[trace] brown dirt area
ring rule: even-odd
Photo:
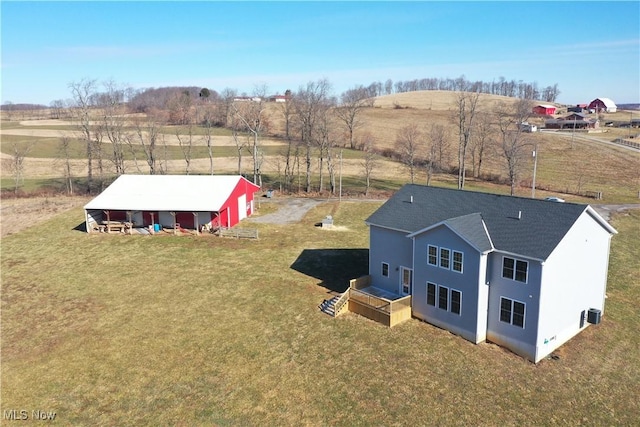
[[[9,198],[3,197],[0,201],[0,237],[4,237],[37,225],[67,210],[86,204],[92,198],[87,196],[47,196],[23,198]]]

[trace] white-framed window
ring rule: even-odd
[[[450,250],[445,248],[440,248],[440,267],[445,269],[449,269],[450,267]]]
[[[528,273],[528,262],[504,256],[503,259],[502,277],[505,278],[525,283],[527,283]]]
[[[438,308],[447,311],[449,307],[448,306],[449,297],[448,294],[448,288],[443,286],[438,286]]]
[[[526,304],[518,301],[503,297],[501,297],[500,304],[500,321],[522,328],[524,328],[525,318]]]
[[[385,277],[389,277],[389,264],[384,262],[382,264],[382,276]]]
[[[463,269],[463,253],[458,251],[454,250],[452,254],[453,254],[452,259],[452,270],[458,272],[462,273]]]
[[[452,313],[460,315],[461,313],[462,296],[462,292],[457,290],[451,289],[451,295],[450,310]]]
[[[462,301],[462,292],[458,290],[452,289],[445,286],[435,284],[431,282],[427,282],[427,305],[433,306],[445,311],[449,311],[454,314],[461,315]]]
[[[429,244],[427,247],[427,264],[454,271],[459,273],[463,273],[464,256],[463,252],[440,247]]]
[[[437,266],[438,264],[438,246],[428,245],[427,250],[427,264]]]
[[[434,306],[435,308],[436,302],[436,293],[437,285],[433,283],[429,282],[427,282],[427,305]]]

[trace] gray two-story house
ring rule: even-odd
[[[366,220],[370,230],[369,277],[352,281],[346,297],[349,309],[379,320],[379,314],[392,314],[410,306],[410,315],[457,334],[476,344],[487,340],[501,345],[534,362],[539,361],[592,323],[599,323],[604,308],[611,236],[617,232],[589,205],[559,202],[407,184]]]

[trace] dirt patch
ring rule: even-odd
[[[85,205],[91,198],[84,196],[63,196],[58,196],[39,197],[19,198],[3,198],[0,202],[0,236],[3,237],[37,225],[63,212],[76,207]]]

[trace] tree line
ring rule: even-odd
[[[171,130],[184,160],[184,173],[190,174],[194,146],[207,147],[210,174],[215,173],[213,135],[215,127],[223,127],[229,130],[236,149],[238,174],[242,173],[244,156],[251,158],[253,181],[262,187],[262,171],[265,160],[262,138],[275,132],[274,119],[284,124],[278,127],[285,145],[282,154],[267,160],[277,172],[278,185],[284,190],[323,191],[336,192],[341,149],[346,148],[362,150],[361,168],[368,193],[372,176],[378,166],[380,155],[397,158],[407,167],[413,183],[417,168],[425,168],[429,185],[434,173],[447,171],[452,144],[457,144],[457,160],[458,188],[464,188],[470,158],[473,176],[479,176],[489,146],[501,146],[513,193],[524,149],[528,144],[520,125],[531,111],[529,98],[521,97],[515,110],[504,105],[492,113],[477,111],[477,103],[483,84],[460,79],[425,79],[424,87],[407,82],[385,83],[385,90],[402,91],[434,87],[457,92],[452,121],[457,126],[454,136],[443,125],[410,124],[399,130],[396,136],[395,153],[384,153],[375,149],[373,136],[363,128],[362,111],[373,106],[373,98],[381,89],[380,84],[357,85],[336,96],[328,79],[311,81],[294,91],[286,90],[286,101],[267,109],[269,91],[266,85],[256,86],[250,97],[230,88],[218,91],[196,87],[172,87],[135,90],[112,81],[98,82],[89,78],[69,83],[71,99],[51,102],[52,115],[57,118],[70,118],[74,123],[84,147],[87,165],[87,192],[102,191],[108,176],[134,173],[167,174],[167,129]],[[70,137],[63,137],[60,149],[68,192],[74,192],[70,157]],[[26,152],[16,156],[16,170],[20,169]],[[495,135],[500,135],[500,145],[495,140]],[[134,162],[124,162],[128,156]]]

